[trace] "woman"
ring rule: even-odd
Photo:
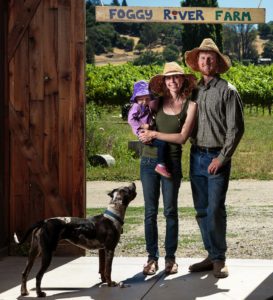
[[[165,252],[165,274],[172,274],[177,273],[178,266],[175,260],[175,254],[177,249],[178,239],[178,217],[177,202],[178,194],[182,177],[181,158],[182,152],[182,146],[187,140],[192,130],[194,124],[197,108],[195,103],[189,100],[192,91],[195,86],[196,80],[194,76],[189,74],[185,74],[182,68],[175,62],[165,63],[163,74],[154,76],[150,81],[149,86],[151,91],[156,94],[160,95],[156,117],[156,123],[157,131],[147,130],[143,130],[139,135],[140,140],[146,144],[143,149],[140,169],[145,205],[145,229],[146,249],[148,253],[148,261],[144,266],[143,275],[154,275],[158,269],[158,260],[159,256],[158,245],[158,234],[157,219],[160,191],[160,181],[163,196],[164,214],[166,221]],[[165,178],[154,171],[157,163],[156,148],[149,146],[149,142],[154,139],[157,139],[168,142],[167,163],[170,171],[172,175],[172,179]]]

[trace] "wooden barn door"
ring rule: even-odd
[[[9,138],[7,109],[7,94],[8,90],[7,85],[7,66],[6,57],[7,21],[7,1],[0,1],[0,79],[1,77],[0,84],[0,256],[6,255],[8,253],[9,235],[9,198],[8,194],[9,178],[9,172],[8,174],[9,166],[9,146]]]
[[[85,57],[85,0],[9,0],[8,46],[9,80],[10,157],[10,232],[22,233],[34,222],[41,219],[56,216],[71,215],[85,217],[85,144],[84,139],[85,121],[84,71]]]

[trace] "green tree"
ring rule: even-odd
[[[128,6],[127,3],[127,1],[125,0],[123,0],[121,5],[124,6]]]
[[[252,24],[240,24],[238,25],[237,25],[240,38],[241,51],[243,60],[244,59],[251,59],[256,60],[258,56],[257,51],[254,45],[254,42],[257,36],[257,32],[254,25]]]
[[[273,41],[267,41],[269,42],[265,43],[264,48],[262,55],[265,58],[269,58],[273,59]]]
[[[224,25],[224,52],[229,55],[233,58],[240,60],[249,59],[256,61],[258,57],[258,53],[254,44],[255,40],[257,36],[257,31],[254,25],[250,24],[241,24],[237,25]]]
[[[272,29],[270,25],[267,23],[263,24],[259,24],[258,27],[259,34],[262,39],[266,39],[268,35],[272,33]]]
[[[134,40],[132,39],[128,39],[125,37],[118,37],[116,43],[116,47],[120,48],[121,49],[125,49],[125,51],[132,51],[134,47]]]
[[[101,24],[95,27],[94,30],[94,37],[93,41],[95,44],[95,52],[97,55],[100,54],[105,53],[112,50],[113,45],[115,45],[118,38],[118,34],[115,31],[112,24],[108,23],[104,23],[106,24]]]
[[[174,44],[182,48],[182,25],[180,24],[168,24],[165,23],[161,24],[157,24],[157,32],[158,30],[160,40],[162,45],[165,45]]]
[[[147,23],[143,24],[142,29],[140,32],[140,42],[142,43],[149,48],[156,42],[158,41],[159,37],[158,26],[155,24],[149,23],[145,24]]]
[[[169,44],[171,45],[166,46],[163,51],[162,55],[163,55],[164,60],[169,62],[172,61],[177,61],[179,57],[179,50],[177,46],[175,45]]]
[[[204,38],[212,38],[222,52],[222,24],[185,24],[184,29],[182,35],[182,41],[183,47],[182,45],[183,52],[187,51],[199,46]],[[181,7],[218,7],[218,3],[217,0],[185,0],[181,2]]]
[[[110,5],[113,6],[120,6],[120,4],[118,0],[113,0]]]
[[[231,56],[236,57],[239,61],[249,59],[256,61],[258,57],[258,54],[254,44],[254,42],[257,36],[257,31],[254,25],[250,24],[241,24],[237,25],[224,25],[224,52]]]
[[[136,51],[136,54],[140,54],[145,48],[145,45],[141,43],[139,43],[135,46],[134,50]]]
[[[98,0],[87,0],[86,3],[86,34],[87,38],[86,43],[86,59],[87,63],[89,63],[94,64],[95,56],[95,44],[94,40],[96,39],[95,26],[96,23],[95,18],[95,6],[100,4]]]
[[[143,52],[140,56],[133,61],[133,65],[138,65],[136,66],[143,65],[162,65],[164,61],[164,60],[161,54],[159,54],[150,50]]]
[[[134,40],[132,39],[127,39],[126,43],[125,44],[125,50],[128,51],[133,51],[134,47]]]
[[[238,34],[237,33],[236,25],[224,25],[223,28],[223,52],[229,56],[232,60],[241,60],[240,45],[240,39]]]

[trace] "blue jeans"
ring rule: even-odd
[[[168,148],[168,144],[167,142],[156,139],[155,139],[151,141],[151,145],[156,147],[157,149],[157,163],[162,164],[166,164],[166,159]]]
[[[142,157],[141,161],[140,170],[145,206],[145,219],[144,221],[145,229],[146,249],[148,253],[148,258],[151,259],[158,260],[159,256],[158,241],[158,232],[157,219],[159,203],[160,189],[160,184],[162,190],[164,210],[164,214],[166,221],[165,252],[165,258],[175,259],[175,253],[177,249],[178,241],[178,213],[177,204],[178,194],[182,178],[181,161],[172,161],[167,163],[173,176],[170,180],[160,175],[154,171],[157,163],[157,159]]]
[[[208,251],[209,256],[212,261],[219,260],[225,260],[225,254],[227,249],[226,240],[226,219],[227,219],[225,203],[229,180],[231,165],[231,161],[221,167],[217,174],[213,175],[208,173],[207,169],[213,158],[217,157],[219,155],[219,151],[209,152],[204,152],[197,149],[196,147],[192,146],[190,156],[190,176],[193,199],[196,212],[196,219],[200,229],[205,249]]]

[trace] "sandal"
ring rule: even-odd
[[[146,275],[152,275],[156,274],[156,272],[158,269],[158,262],[154,260],[150,260],[144,265],[143,270],[143,274]]]
[[[178,264],[173,260],[166,260],[165,265],[165,274],[169,275],[172,274],[176,274],[178,271]]]

